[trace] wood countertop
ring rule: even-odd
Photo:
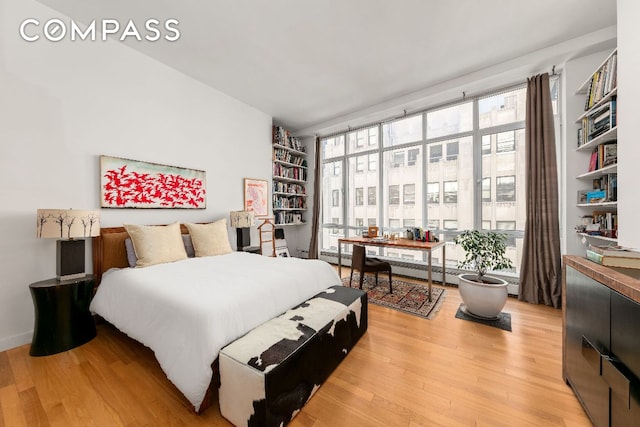
[[[629,298],[636,302],[640,303],[640,270],[636,269],[620,268],[615,268],[603,266],[589,260],[584,257],[571,255],[564,255],[563,260],[564,264],[572,267],[578,271]]]

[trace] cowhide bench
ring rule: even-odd
[[[344,358],[367,329],[367,294],[362,290],[340,286],[334,286],[281,315],[259,326],[221,350],[219,358],[220,376],[219,402],[222,415],[237,426],[278,426],[286,424],[292,419]]]

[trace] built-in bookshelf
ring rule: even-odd
[[[272,197],[274,218],[276,226],[297,225],[304,224],[306,220],[306,213],[308,204],[306,186],[308,175],[307,153],[304,146],[299,139],[293,136],[285,129],[279,126],[273,126],[273,158]]]
[[[584,112],[575,120],[580,126],[577,133],[577,151],[582,152],[585,166],[584,172],[575,178],[580,181],[576,205],[582,212],[582,223],[575,227],[579,235],[590,238],[616,242],[618,225],[617,204],[617,50],[614,50],[581,86],[576,93],[585,96]]]

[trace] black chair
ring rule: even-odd
[[[378,273],[382,271],[388,271],[389,277],[389,293],[392,293],[392,271],[390,263],[374,258],[368,257],[366,256],[365,247],[360,245],[353,245],[350,280],[349,287],[351,286],[354,269],[359,271],[360,275],[359,284],[359,288],[362,289],[364,276],[365,272],[375,272],[376,287],[378,284]]]

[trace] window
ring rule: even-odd
[[[508,132],[502,132],[497,134],[497,139],[496,152],[501,153],[513,151],[515,150],[515,131],[510,131]]]
[[[355,221],[355,225],[358,227],[362,227],[364,226],[364,222],[363,218],[356,218]]]
[[[396,168],[404,166],[404,155],[405,155],[404,151],[397,151],[392,154],[392,158],[391,167]]]
[[[339,190],[332,190],[332,206],[337,207],[339,206],[339,199],[340,193],[339,195]]]
[[[465,103],[443,108],[433,111],[427,113],[427,139],[449,135],[456,134],[473,130],[473,102],[465,102]]]
[[[491,228],[491,221],[483,220],[482,223],[482,230],[490,230]]]
[[[440,224],[439,220],[428,220],[427,228],[430,230],[437,230],[440,228]]]
[[[389,188],[389,204],[392,205],[398,205],[400,202],[399,185],[390,185]]]
[[[414,166],[416,163],[420,150],[418,149],[410,149],[408,150],[407,161],[407,166]]]
[[[447,153],[446,156],[446,160],[449,161],[456,160],[458,157],[458,141],[453,141],[455,142],[450,142],[446,144]]]
[[[416,255],[410,254],[403,253],[402,255],[401,253],[401,258],[405,260],[414,260]]]
[[[372,127],[350,132],[347,135],[347,141],[348,153],[357,153],[363,151],[369,150],[378,146],[378,126],[374,126]]]
[[[515,230],[516,228],[516,222],[514,221],[496,221],[496,229],[499,230]]]
[[[344,156],[345,152],[344,135],[340,135],[332,138],[325,139],[322,141],[322,145],[323,159],[329,159],[341,156]]]
[[[341,162],[334,162],[333,165],[333,175],[336,176],[340,176],[341,174],[341,166],[342,166]]]
[[[434,182],[432,183],[427,183],[427,201],[428,203],[432,203],[439,204],[440,202],[440,183],[438,182]]]
[[[441,143],[436,145],[430,145],[429,148],[429,162],[432,163],[436,163],[441,161],[442,159],[442,147]]]
[[[389,228],[392,229],[399,229],[400,227],[400,219],[389,218]]]
[[[501,176],[496,178],[496,201],[501,202],[514,202],[516,199],[515,191],[516,193],[515,176]]]
[[[457,203],[458,181],[445,181],[444,184],[444,203]]]
[[[458,221],[456,220],[444,220],[443,224],[443,228],[446,230],[457,230],[458,226]]]
[[[480,129],[523,121],[525,120],[526,104],[526,87],[523,86],[516,89],[507,91],[499,94],[483,97],[478,100],[479,122]]]
[[[376,218],[368,218],[367,225],[370,226],[375,226],[377,223]]]
[[[355,191],[355,202],[356,206],[362,206],[364,202],[364,197],[363,188],[356,188]]]
[[[482,201],[485,202],[491,202],[491,178],[483,178],[482,183]]]
[[[403,228],[410,228],[415,227],[415,223],[416,223],[414,219],[403,219]]]
[[[377,167],[377,154],[370,154],[368,157],[368,170],[371,171],[376,171]]]
[[[411,142],[422,140],[422,114],[394,121],[383,125],[383,146],[388,147]]]
[[[415,204],[415,184],[404,184],[403,187],[403,204],[407,205],[411,205]]]
[[[340,221],[339,222],[339,218],[332,218],[331,224],[335,226],[335,225],[339,225]],[[334,227],[332,230],[333,235],[334,234],[338,234],[339,233],[339,229]]]
[[[363,172],[365,167],[365,156],[358,156],[356,159],[356,172]]]
[[[491,136],[489,135],[483,135],[482,138],[482,155],[489,154],[491,154]]]
[[[375,206],[376,204],[377,194],[376,187],[368,187],[368,205],[371,206]]]

